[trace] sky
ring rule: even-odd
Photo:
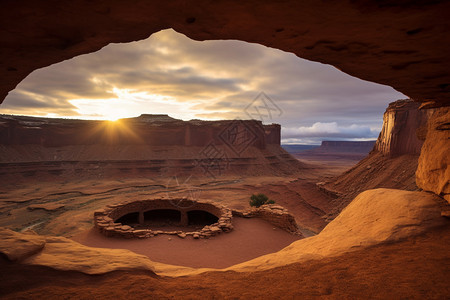
[[[0,106],[0,114],[11,114],[36,116],[115,120],[119,118],[138,116],[142,114],[168,114],[172,117],[185,120],[196,119],[212,120],[229,119],[257,119],[266,124],[277,123],[282,125],[282,144],[318,144],[323,140],[361,140],[376,139],[381,129],[383,113],[389,102],[408,98],[390,87],[369,82],[348,75],[331,66],[302,59],[293,54],[261,45],[232,40],[222,41],[195,41],[170,29],[153,34],[146,40],[129,43],[111,44],[96,52],[84,55],[34,71],[12,91],[8,95]]]

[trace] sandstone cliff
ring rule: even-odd
[[[404,100],[400,100],[390,103],[383,116],[383,126],[374,148],[377,151],[385,155],[394,156],[405,154],[413,154],[418,155],[420,152],[426,132],[426,124],[427,120],[432,113],[432,110],[418,110],[420,104],[409,99]]]
[[[123,119],[115,122],[8,116],[0,116],[0,176],[18,175],[23,176],[89,176],[101,177],[108,176],[145,176],[152,174],[173,176],[182,173],[197,174],[215,177],[225,174],[268,175],[283,175],[297,173],[302,165],[280,147],[280,124],[263,125],[260,121],[247,120],[202,121],[198,120],[184,121],[171,118],[166,115],[142,115],[136,118]]]
[[[450,203],[450,108],[438,108],[428,122],[428,128],[425,142],[422,149],[416,174],[416,185],[424,190],[433,192],[443,197]]]
[[[419,104],[410,100],[399,100],[389,104],[383,118],[383,127],[371,153],[355,166],[339,176],[326,183],[319,183],[317,187],[336,196],[335,204],[336,208],[334,212],[330,214],[329,219],[336,217],[358,194],[368,189],[383,188],[389,188],[413,191],[418,190],[416,183],[416,172],[420,152],[427,130],[427,120],[434,110],[418,110]]]

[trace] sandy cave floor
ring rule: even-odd
[[[5,299],[106,299],[110,298],[121,299],[198,299],[448,299],[450,294],[450,264],[448,258],[450,250],[450,226],[448,225],[419,236],[411,237],[400,242],[380,245],[330,258],[289,265],[265,271],[248,273],[224,272],[211,272],[193,276],[173,278],[161,278],[145,272],[135,272],[117,271],[102,275],[91,276],[77,272],[57,271],[49,268],[14,264],[0,257],[0,294]]]
[[[80,243],[91,247],[128,249],[136,253],[148,256],[151,260],[164,263],[189,267],[224,268],[267,254],[275,252],[287,246],[300,238],[275,227],[262,219],[247,219],[234,217],[233,222],[234,230],[228,233],[223,233],[209,239],[202,239],[196,240],[191,237],[183,239],[176,236],[162,235],[147,239],[140,240],[136,239],[132,240],[105,237],[93,229],[73,237],[72,239]]]

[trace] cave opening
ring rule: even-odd
[[[195,210],[187,212],[188,221],[188,225],[197,226],[203,226],[210,225],[217,222],[219,218],[216,216],[206,211],[202,210]]]
[[[120,223],[124,225],[134,226],[138,224],[139,224],[139,213],[137,212],[133,212],[124,215],[116,220],[115,221],[116,223]]]
[[[171,209],[157,209],[144,212],[144,222],[146,226],[155,226],[159,227],[170,226],[177,226],[181,224],[181,212],[177,210]]]

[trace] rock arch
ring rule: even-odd
[[[74,0],[69,3],[58,1],[37,2],[30,0],[2,1],[0,12],[2,45],[0,49],[0,73],[2,77],[0,84],[0,102],[24,78],[34,70],[79,55],[96,51],[110,43],[127,42],[143,39],[162,29],[171,28],[196,40],[221,39],[235,39],[257,43],[294,53],[299,57],[333,65],[347,73],[363,79],[389,85],[418,101],[435,101],[431,105],[441,106],[450,104],[450,81],[448,56],[450,45],[448,38],[450,19],[445,15],[450,9],[449,1],[402,1],[396,0],[377,2],[361,0],[357,1],[264,1],[197,1],[194,6],[183,0],[167,1],[153,1],[137,0],[132,3],[119,1],[90,1]]]

